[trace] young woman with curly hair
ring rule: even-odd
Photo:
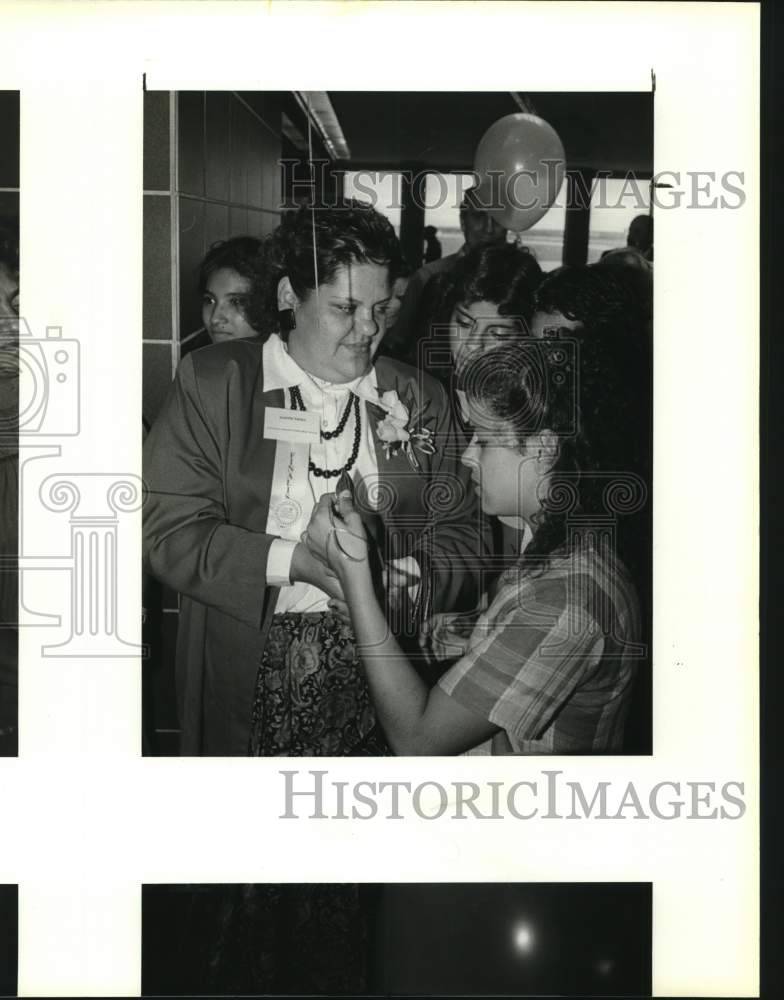
[[[482,244],[465,254],[453,269],[443,287],[439,312],[449,324],[450,349],[456,370],[472,355],[485,351],[496,345],[528,336],[535,305],[535,292],[542,278],[542,271],[533,254],[525,248],[509,243]]]
[[[401,651],[370,594],[364,534],[348,494],[323,497],[308,528],[308,545],[340,579],[377,714],[392,747],[397,754],[514,753],[594,753],[620,751],[637,657],[641,654],[637,605],[633,587],[606,534],[606,494],[612,483],[601,473],[615,466],[604,450],[603,428],[615,419],[614,400],[596,379],[590,380],[591,399],[579,380],[580,366],[562,341],[529,340],[475,356],[461,374],[475,435],[462,455],[485,513],[521,523],[523,536],[519,561],[499,578],[490,605],[475,625],[461,657],[429,691]]]

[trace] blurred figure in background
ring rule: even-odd
[[[460,225],[465,242],[457,252],[425,264],[412,276],[397,320],[398,338],[404,352],[395,356],[417,366],[418,345],[422,338],[428,336],[441,292],[441,284],[462,257],[472,249],[483,243],[505,243],[507,232],[481,207],[473,188],[465,192],[459,211]]]
[[[608,269],[625,285],[631,290],[636,297],[648,320],[652,322],[653,295],[653,218],[649,215],[638,215],[633,220],[628,231],[626,247],[605,252],[596,266]]]
[[[431,225],[424,227],[424,239],[425,243],[424,254],[424,263],[426,264],[441,259],[442,255],[442,246],[437,237],[437,228]]]
[[[398,321],[403,301],[414,269],[405,259],[401,257],[400,272],[394,283],[392,294],[386,312],[386,331],[379,348],[379,354],[400,358],[405,354],[405,343]]]
[[[602,259],[611,254],[620,253],[636,252],[649,262],[653,262],[653,217],[648,214],[642,214],[635,217],[630,224],[627,236],[626,247],[605,251],[602,255]]]
[[[638,251],[648,261],[653,262],[653,216],[645,214],[636,216],[630,225],[627,237],[627,246]]]

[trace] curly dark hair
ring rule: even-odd
[[[490,417],[510,423],[521,446],[529,436],[546,429],[558,436],[558,452],[550,472],[550,494],[542,499],[542,507],[534,524],[534,535],[524,555],[529,564],[543,566],[550,554],[567,543],[567,515],[606,515],[607,474],[629,471],[624,443],[625,433],[618,433],[619,424],[628,432],[629,415],[636,404],[636,396],[625,384],[611,345],[603,339],[578,333],[568,338],[527,339],[500,345],[470,359],[459,375],[459,384],[473,404],[485,410]]]
[[[212,274],[221,269],[231,269],[254,284],[259,281],[258,259],[262,246],[262,240],[249,236],[239,236],[213,243],[199,266],[198,279],[198,293],[204,294],[209,279]]]
[[[546,276],[537,290],[537,311],[560,313],[581,326],[569,332],[580,340],[586,365],[582,380],[590,382],[592,376],[603,380],[611,375],[618,381],[618,422],[606,430],[616,444],[616,453],[625,456],[626,465],[648,478],[650,474],[650,423],[652,350],[651,331],[645,304],[632,285],[602,263],[588,266],[564,267]]]
[[[536,311],[551,313],[560,313],[571,321],[578,322],[591,331],[609,327],[637,325],[643,321],[638,300],[625,283],[607,268],[596,265],[567,266],[548,273],[536,290]]]
[[[444,286],[440,311],[444,317],[451,316],[454,309],[459,303],[490,302],[496,305],[501,316],[514,316],[523,320],[528,327],[534,312],[535,299],[534,294],[542,278],[542,270],[530,250],[510,243],[488,243],[476,247],[460,258],[453,268]]]
[[[500,315],[518,318],[529,328],[535,305],[535,291],[542,279],[542,271],[535,257],[528,249],[509,243],[491,243],[478,246],[461,257],[443,282],[438,314],[446,324],[457,305],[485,301],[495,304]]]
[[[371,263],[388,267],[390,287],[397,278],[401,265],[400,245],[391,223],[368,203],[353,199],[344,199],[336,207],[312,208],[306,206],[286,213],[278,227],[265,239],[258,264],[264,274],[264,291],[252,321],[254,326],[267,332],[279,329],[277,290],[280,280],[286,275],[297,298],[303,298],[318,285],[329,283],[340,269],[354,263]]]

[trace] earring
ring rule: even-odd
[[[286,334],[292,330],[296,329],[296,322],[294,310],[290,308],[285,308],[278,311],[278,315],[281,334]]]

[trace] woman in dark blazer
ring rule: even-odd
[[[267,337],[212,345],[184,357],[167,400],[145,442],[145,477],[148,494],[144,519],[144,547],[147,570],[181,594],[177,655],[177,685],[183,753],[193,755],[340,755],[390,752],[378,727],[361,672],[354,669],[353,634],[327,605],[343,595],[337,582],[299,539],[320,496],[348,478],[377,546],[379,583],[383,578],[392,609],[407,607],[419,624],[433,611],[475,607],[489,550],[478,506],[458,459],[465,445],[444,390],[429,376],[385,357],[374,363],[399,258],[398,242],[387,219],[368,206],[350,201],[336,209],[304,209],[289,215],[267,241],[259,265],[265,269],[268,295],[248,308]],[[408,619],[392,623],[404,631]]]

